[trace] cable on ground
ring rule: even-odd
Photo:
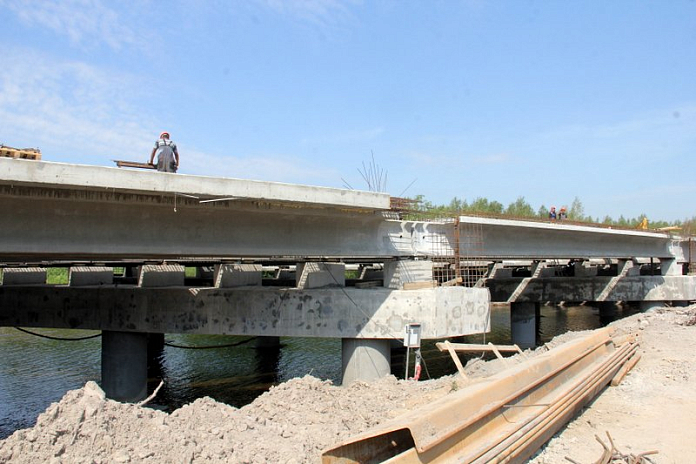
[[[19,327],[13,327],[17,330],[24,333],[43,338],[60,341],[79,341],[91,339],[103,336],[101,333],[96,334],[89,336],[73,338],[58,337],[46,335],[38,333],[33,332]]]
[[[177,345],[169,342],[165,342],[164,345],[169,347],[183,349],[212,349],[221,348],[234,347],[242,345],[252,341],[259,337],[254,337],[238,342],[229,344],[208,346],[193,346]]]

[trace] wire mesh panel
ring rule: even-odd
[[[477,286],[488,270],[488,261],[481,260],[484,250],[484,241],[482,224],[464,224],[459,222],[458,218],[437,221],[437,226],[434,222],[428,229],[430,233],[426,235],[426,240],[430,243],[434,277],[441,285],[461,285],[469,287]]]
[[[485,244],[482,224],[463,223],[459,223],[458,230],[460,254],[458,267],[463,286],[472,287],[480,285],[481,279],[487,275],[489,262],[481,259],[484,253]]]

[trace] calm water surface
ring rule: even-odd
[[[274,384],[307,374],[339,384],[341,372],[341,343],[340,339],[281,338],[281,349],[257,350],[253,342],[235,347],[191,350],[165,347],[159,365],[151,372],[150,390],[154,389],[162,376],[166,381],[156,400],[161,408],[171,410],[205,395],[237,407],[247,404]],[[33,426],[37,418],[51,403],[59,400],[69,390],[80,388],[89,380],[100,381],[101,338],[79,341],[54,341],[22,333],[12,328],[0,328],[0,440],[18,429]],[[541,310],[540,342],[545,343],[560,333],[597,328],[612,320],[601,320],[597,309],[589,306],[563,307],[543,306]],[[423,378],[436,377],[456,372],[448,353],[440,353],[431,341],[422,347],[425,364]],[[486,341],[501,344],[511,344],[509,307],[492,307],[492,332],[486,335]],[[193,346],[223,345],[245,340],[243,337],[190,335],[167,335],[166,340],[174,344]],[[35,329],[42,334],[72,338],[98,333],[89,331]],[[392,358],[393,374],[404,377],[403,352],[395,352]],[[483,341],[483,335],[463,337],[463,342],[476,343]],[[615,318],[625,317],[635,311],[619,309]]]

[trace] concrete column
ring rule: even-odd
[[[343,370],[342,385],[348,385],[356,380],[369,381],[373,381],[386,376],[390,374],[391,352],[390,340],[376,339],[350,339],[344,338],[342,341],[342,366]]]
[[[597,306],[599,310],[599,314],[600,322],[605,325],[617,319],[618,308],[615,302],[594,302],[593,305]]]
[[[403,289],[405,284],[409,283],[424,282],[433,282],[433,262],[424,260],[394,260],[384,262],[384,287],[396,289]]]
[[[29,268],[5,268],[2,273],[3,275],[3,285],[7,286],[14,285],[42,285],[46,284],[46,277],[47,273],[45,268],[27,267]]]
[[[327,287],[345,287],[345,264],[339,263],[304,262],[297,264],[296,281],[296,287],[303,289],[307,289]]]
[[[147,369],[148,377],[153,377],[160,378],[162,375],[162,357],[164,348],[165,338],[164,333],[147,333]]]
[[[665,276],[666,275],[683,275],[683,266],[679,263],[678,263],[676,259],[660,259],[660,263],[661,275]]]
[[[167,264],[165,265],[143,265],[140,269],[138,280],[138,286],[143,287],[156,287],[179,286],[184,286],[185,270],[184,266],[177,264]]]
[[[147,349],[148,343],[147,334],[143,333],[102,331],[102,387],[108,398],[118,401],[127,402],[137,402],[147,397]]]
[[[515,302],[511,304],[511,328],[512,342],[518,345],[523,349],[536,347],[536,344],[540,313],[540,304],[533,302]]]
[[[70,286],[85,286],[108,285],[113,284],[113,280],[114,274],[113,267],[85,266],[74,266],[70,268],[68,281]]]
[[[256,348],[261,349],[278,349],[281,345],[280,341],[280,337],[276,336],[259,336],[256,340]]]
[[[214,286],[217,288],[227,288],[245,286],[262,286],[262,266],[258,264],[221,264],[215,266]]]
[[[665,302],[661,301],[640,301],[639,304],[640,309],[642,312],[646,312],[654,309],[661,308],[665,306]]]

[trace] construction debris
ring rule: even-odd
[[[608,431],[606,433],[609,443],[609,445],[603,442],[599,436],[595,435],[595,439],[602,445],[603,449],[602,456],[592,464],[653,464],[653,461],[646,456],[648,456],[660,453],[656,450],[652,450],[637,454],[625,454],[619,451],[618,451],[612,438]],[[581,463],[567,456],[564,459],[574,464],[581,464]]]
[[[0,157],[5,157],[21,159],[41,160],[41,153],[39,149],[35,148],[24,148],[20,149],[7,146],[0,144]]]

